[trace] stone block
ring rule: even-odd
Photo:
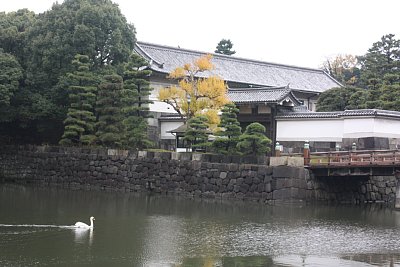
[[[287,161],[287,165],[289,166],[302,167],[304,166],[304,158],[302,157],[288,157]]]
[[[273,175],[272,173],[273,178],[300,178],[300,170],[298,169],[302,169],[302,168],[287,166],[276,166],[274,167],[273,168]]]
[[[277,178],[279,179],[275,179],[275,184],[274,182],[275,186],[275,190],[278,190],[284,188],[288,188],[292,186],[291,179],[285,178]]]
[[[211,155],[211,159],[210,161],[214,163],[219,163],[223,161],[224,156],[222,155]]]
[[[246,177],[245,180],[245,184],[250,185],[254,182],[253,181],[252,177]]]
[[[179,153],[177,152],[171,152],[171,160],[179,160]]]
[[[192,161],[192,164],[193,170],[198,171],[201,169],[201,164],[202,166],[201,161]]]
[[[192,157],[192,153],[181,152],[177,154],[179,154],[179,160],[184,161],[191,161]]]
[[[249,190],[249,185],[247,184],[243,184],[241,185],[240,186],[239,192],[240,190],[240,192],[245,193]]]
[[[268,176],[265,176],[263,181],[266,185],[266,183],[270,183],[272,180],[272,176],[270,175],[266,175]]]
[[[270,164],[268,165],[273,166],[283,166],[288,164],[288,157],[271,157],[270,160]]]
[[[366,194],[367,190],[366,185],[361,185],[360,190],[361,188],[361,193],[364,194]]]
[[[267,183],[266,185],[265,183],[265,191],[268,193],[272,192],[272,187],[271,183]]]
[[[227,177],[227,172],[222,172],[219,174],[219,178],[224,179]]]
[[[392,189],[390,187],[386,187],[385,190],[385,194],[388,195],[392,192]]]
[[[255,192],[257,189],[257,185],[256,184],[252,184],[251,186],[250,184],[249,192]]]
[[[261,183],[257,185],[257,191],[261,193],[265,191],[266,186],[262,183]]]
[[[297,189],[299,188],[290,188],[290,198],[293,199],[302,199],[302,197],[301,197],[300,193],[302,190]]]
[[[302,178],[298,179],[298,188],[304,189],[308,189],[308,183],[306,179],[305,178]]]
[[[258,162],[258,160],[256,156],[246,156],[242,157],[242,163],[247,164],[257,164]]]
[[[238,170],[238,164],[232,163],[228,165],[228,170],[232,172],[234,172]]]
[[[203,154],[202,156],[202,154],[194,153],[192,155],[192,161],[201,161],[202,159]]]
[[[240,191],[240,186],[238,185],[234,185],[233,188],[233,192],[237,193],[238,192]],[[228,187],[229,189],[229,186]]]
[[[139,158],[143,158],[147,157],[147,151],[138,151],[138,156]]]
[[[291,198],[291,189],[289,188],[281,188],[283,189],[275,190],[273,192],[273,199],[276,200],[287,200]]]
[[[241,156],[231,156],[231,163],[236,164],[240,164],[241,162]]]

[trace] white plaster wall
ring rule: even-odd
[[[164,87],[171,86],[171,83],[151,82],[150,86],[153,88],[153,89],[150,96],[149,97],[154,103],[149,105],[150,111],[164,113],[176,113],[176,112],[173,108],[173,107],[166,103],[162,102],[158,100],[158,94],[160,89]]]
[[[345,117],[343,120],[344,128],[343,137],[346,138],[354,138],[371,137],[375,136],[374,133],[374,127],[376,120],[375,118],[371,117],[370,118],[366,117]]]
[[[391,119],[387,118],[382,118],[378,117],[376,118],[344,118],[344,123],[345,127],[344,138],[375,137],[400,138],[400,120]]]
[[[341,142],[343,135],[343,120],[339,119],[297,119],[295,120],[281,120],[277,121],[277,141],[320,141]]]
[[[378,118],[380,119],[375,119],[374,132],[377,136],[381,137],[396,138],[400,138],[400,120],[388,119],[382,119]]]
[[[172,133],[168,133],[168,131],[173,130],[174,130],[180,126],[183,125],[183,122],[178,122],[162,121],[161,124],[161,139],[175,139],[175,137]]]
[[[303,141],[307,140],[312,141],[319,141],[340,142],[344,138],[382,137],[393,138],[400,138],[400,120],[384,118],[362,117],[344,117],[346,118],[334,119],[307,119],[285,120],[277,120],[277,141]]]

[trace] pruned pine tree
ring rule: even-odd
[[[149,64],[145,59],[136,54],[132,54],[124,69],[124,87],[122,93],[122,102],[123,124],[125,128],[124,146],[137,149],[141,149],[150,147],[154,144],[148,139],[147,129],[148,127],[147,118],[151,117],[149,110],[149,104],[154,102],[148,99],[152,89],[148,80],[148,76],[150,76],[151,71],[144,68]]]
[[[208,121],[207,117],[203,115],[199,115],[192,118],[188,121],[188,125],[184,136],[184,140],[186,140],[188,144],[188,148],[192,148],[192,152],[200,151],[204,151],[206,147],[207,147],[211,144],[208,141],[208,132],[207,127],[208,129],[207,121]]]
[[[221,120],[219,126],[222,129],[218,131],[215,134],[217,137],[212,144],[217,153],[225,154],[225,155],[229,154],[230,155],[238,153],[237,148],[237,144],[239,140],[240,135],[242,134],[240,124],[237,119],[237,115],[239,110],[234,103],[230,103],[225,105],[222,109]]]
[[[271,144],[271,140],[265,136],[266,128],[259,123],[255,122],[247,126],[245,132],[240,136],[239,141],[237,145],[238,149],[245,155],[263,155],[270,151],[269,145]]]
[[[230,39],[222,39],[218,44],[216,48],[215,53],[217,53],[227,55],[232,55],[236,53],[236,51],[232,50],[233,46],[233,44]]]
[[[122,147],[123,143],[123,139],[125,134],[122,122],[121,103],[123,83],[121,75],[106,75],[103,82],[99,86],[99,90],[97,100],[97,109],[96,109],[98,118],[96,134],[98,138],[99,144],[105,147],[116,148]]]
[[[59,143],[62,145],[90,145],[94,143],[96,139],[95,132],[95,128],[96,118],[94,114],[94,107],[96,99],[96,93],[97,89],[96,84],[96,78],[90,70],[90,66],[89,57],[85,55],[79,55],[78,53],[72,63],[75,68],[74,72],[67,74],[66,77],[70,85],[68,88],[69,106],[66,119],[64,121],[65,128],[64,129],[64,133]]]

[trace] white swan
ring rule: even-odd
[[[75,225],[76,228],[93,229],[94,226],[93,221],[96,219],[92,216],[91,218],[90,216],[90,225],[85,224],[87,223],[80,222],[76,222]]]

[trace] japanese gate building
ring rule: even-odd
[[[243,128],[252,122],[259,122],[267,128],[267,134],[273,141],[277,140],[276,135],[276,116],[295,110],[309,110],[314,111],[316,102],[320,94],[329,89],[342,85],[322,70],[273,63],[218,54],[213,54],[212,62],[216,68],[212,71],[199,74],[203,77],[213,74],[221,77],[228,85],[228,97],[241,109],[238,118]],[[150,136],[162,148],[172,150],[176,147],[175,136],[170,132],[183,124],[182,120],[177,115],[171,106],[163,102],[158,101],[157,96],[160,88],[172,86],[175,82],[165,77],[176,68],[192,62],[201,56],[208,53],[198,51],[142,42],[136,42],[134,50],[149,62],[148,68],[153,71],[149,79],[153,89],[150,99],[155,102],[149,106],[154,117],[149,120]]]

